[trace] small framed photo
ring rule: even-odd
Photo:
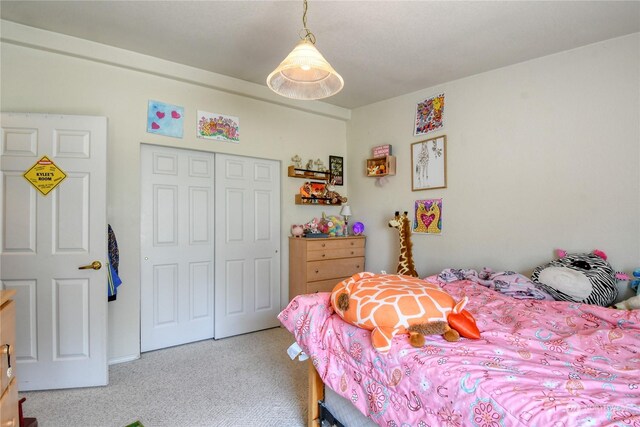
[[[444,93],[428,98],[417,103],[414,127],[414,136],[420,136],[443,128],[444,124],[444,117],[445,97]]]
[[[433,138],[411,144],[412,191],[446,188],[446,134],[438,137]]]
[[[342,186],[344,182],[343,169],[343,157],[335,156],[329,156],[329,167],[331,179],[335,179],[335,185],[339,185]]]

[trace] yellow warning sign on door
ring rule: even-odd
[[[47,157],[45,155],[27,171],[23,175],[38,191],[44,195],[46,195],[50,192],[66,178],[66,174],[60,169]]]

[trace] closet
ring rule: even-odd
[[[148,351],[210,338],[221,338],[278,326],[277,315],[280,309],[280,161],[142,144],[141,149],[141,351]]]

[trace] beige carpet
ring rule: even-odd
[[[290,361],[285,349],[294,341],[292,335],[282,327],[215,341],[209,340],[142,354],[141,360],[110,366],[110,385],[103,387],[19,393],[28,400],[23,405],[25,417],[37,417],[40,427],[93,426],[112,426],[123,427],[139,419],[145,427],[164,426],[247,426],[304,426],[306,418],[307,368],[306,362]]]

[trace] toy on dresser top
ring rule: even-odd
[[[303,225],[292,225],[291,232],[292,236],[297,237],[305,236],[306,237],[340,237],[346,235],[346,222],[337,216],[322,214],[322,218],[321,218],[314,218]]]

